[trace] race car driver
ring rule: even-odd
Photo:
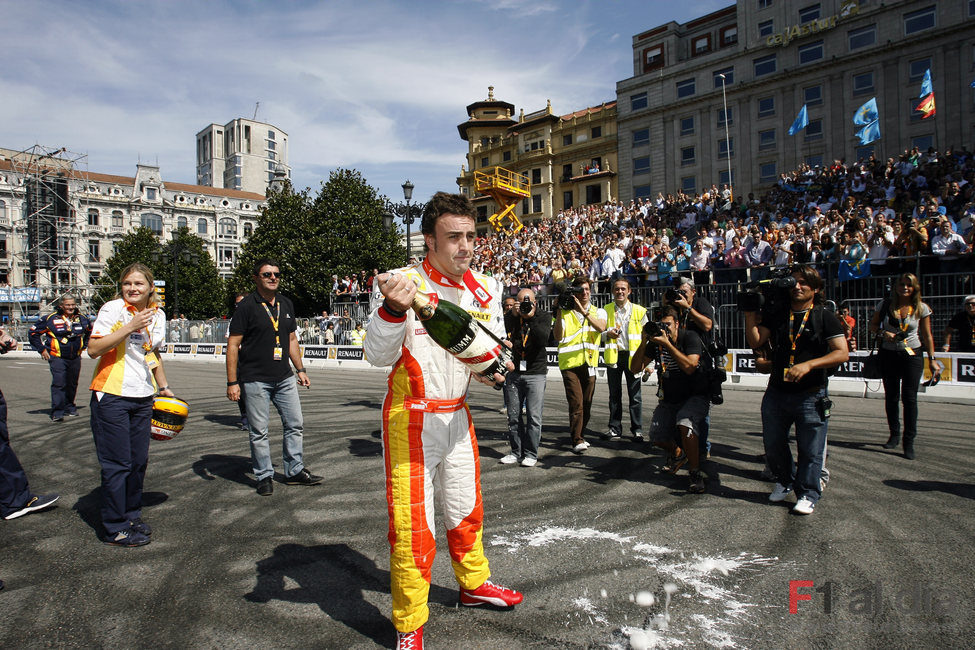
[[[393,605],[392,620],[398,635],[397,648],[422,648],[423,626],[429,615],[427,601],[436,546],[434,535],[434,492],[440,492],[452,565],[460,588],[460,603],[466,606],[491,605],[508,608],[522,602],[522,593],[489,582],[490,571],[482,543],[482,497],[480,488],[478,447],[466,396],[471,375],[486,384],[492,381],[478,376],[434,342],[409,307],[417,289],[461,306],[500,338],[505,336],[497,281],[470,271],[475,233],[474,210],[466,196],[438,192],[424,210],[421,227],[428,253],[422,262],[378,276],[373,292],[373,310],[364,343],[365,358],[374,366],[392,366],[382,413],[382,425],[391,551],[390,570]]]
[[[87,345],[91,333],[92,325],[88,318],[79,314],[75,297],[66,294],[59,302],[57,312],[39,320],[30,327],[28,335],[30,345],[48,362],[52,376],[51,393],[51,410],[50,417],[53,422],[62,422],[65,416],[78,416],[75,402],[81,366],[81,355]]]

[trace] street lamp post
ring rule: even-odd
[[[406,225],[407,251],[407,266],[410,262],[411,258],[411,225],[414,219],[412,215],[410,203],[412,196],[414,185],[407,179],[402,187],[406,204],[406,216],[403,218]]]
[[[179,261],[181,260],[185,263],[197,264],[199,261],[199,255],[192,250],[188,245],[178,240],[175,231],[173,234],[173,241],[167,253],[160,251],[153,251],[152,256],[154,262],[171,261],[174,269],[173,284],[173,310],[172,314],[174,319],[179,317],[179,303],[178,305],[179,293],[178,285]]]
[[[731,160],[731,148],[729,130],[729,123],[727,106],[725,74],[719,73],[722,84],[722,96],[723,100],[724,116],[726,151],[728,163],[728,183],[730,195],[729,202],[733,202],[733,186]]]

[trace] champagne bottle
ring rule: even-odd
[[[454,303],[441,299],[435,294],[429,294],[417,291],[413,299],[412,307],[431,338],[460,361],[468,365],[473,372],[492,380],[495,372],[504,376],[507,372],[506,362],[511,359],[510,349],[492,333],[463,309]]]

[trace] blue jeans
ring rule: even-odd
[[[820,479],[824,465],[827,440],[828,419],[822,420],[816,407],[817,400],[826,396],[826,388],[821,388],[811,392],[789,393],[770,386],[766,391],[762,403],[763,440],[768,464],[778,483],[786,487],[793,486],[797,497],[806,497],[816,504],[821,496]],[[789,443],[789,432],[795,424],[798,456],[794,463]]]
[[[622,434],[622,381],[625,377],[629,405],[630,431],[633,435],[642,432],[642,402],[641,377],[630,372],[628,365],[630,356],[628,351],[620,351],[615,367],[606,368],[609,393],[609,418],[608,429],[617,434]]]
[[[537,458],[541,435],[541,428],[546,378],[545,374],[531,375],[515,371],[508,373],[503,387],[507,400],[508,436],[512,454],[520,458]],[[526,419],[521,416],[521,404],[525,403]]]
[[[7,404],[1,391],[0,393],[0,517],[6,516],[24,507],[31,498],[27,477],[16,455],[9,444],[9,436],[7,426]]]
[[[292,374],[278,382],[247,382],[242,385],[246,398],[246,409],[248,422],[253,471],[258,481],[273,476],[274,472],[271,459],[268,432],[270,403],[273,403],[281,418],[283,429],[283,448],[284,472],[287,477],[293,476],[303,470],[303,420],[296,379]]]

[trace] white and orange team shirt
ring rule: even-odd
[[[121,343],[98,358],[98,363],[90,387],[94,391],[127,397],[151,397],[156,391],[155,379],[145,360],[146,349],[143,344],[148,344],[158,355],[165,341],[165,315],[161,309],[156,309],[152,322],[148,327],[131,334]],[[100,338],[118,330],[129,323],[137,310],[122,299],[116,299],[103,305],[99,311],[92,329],[91,339]]]

